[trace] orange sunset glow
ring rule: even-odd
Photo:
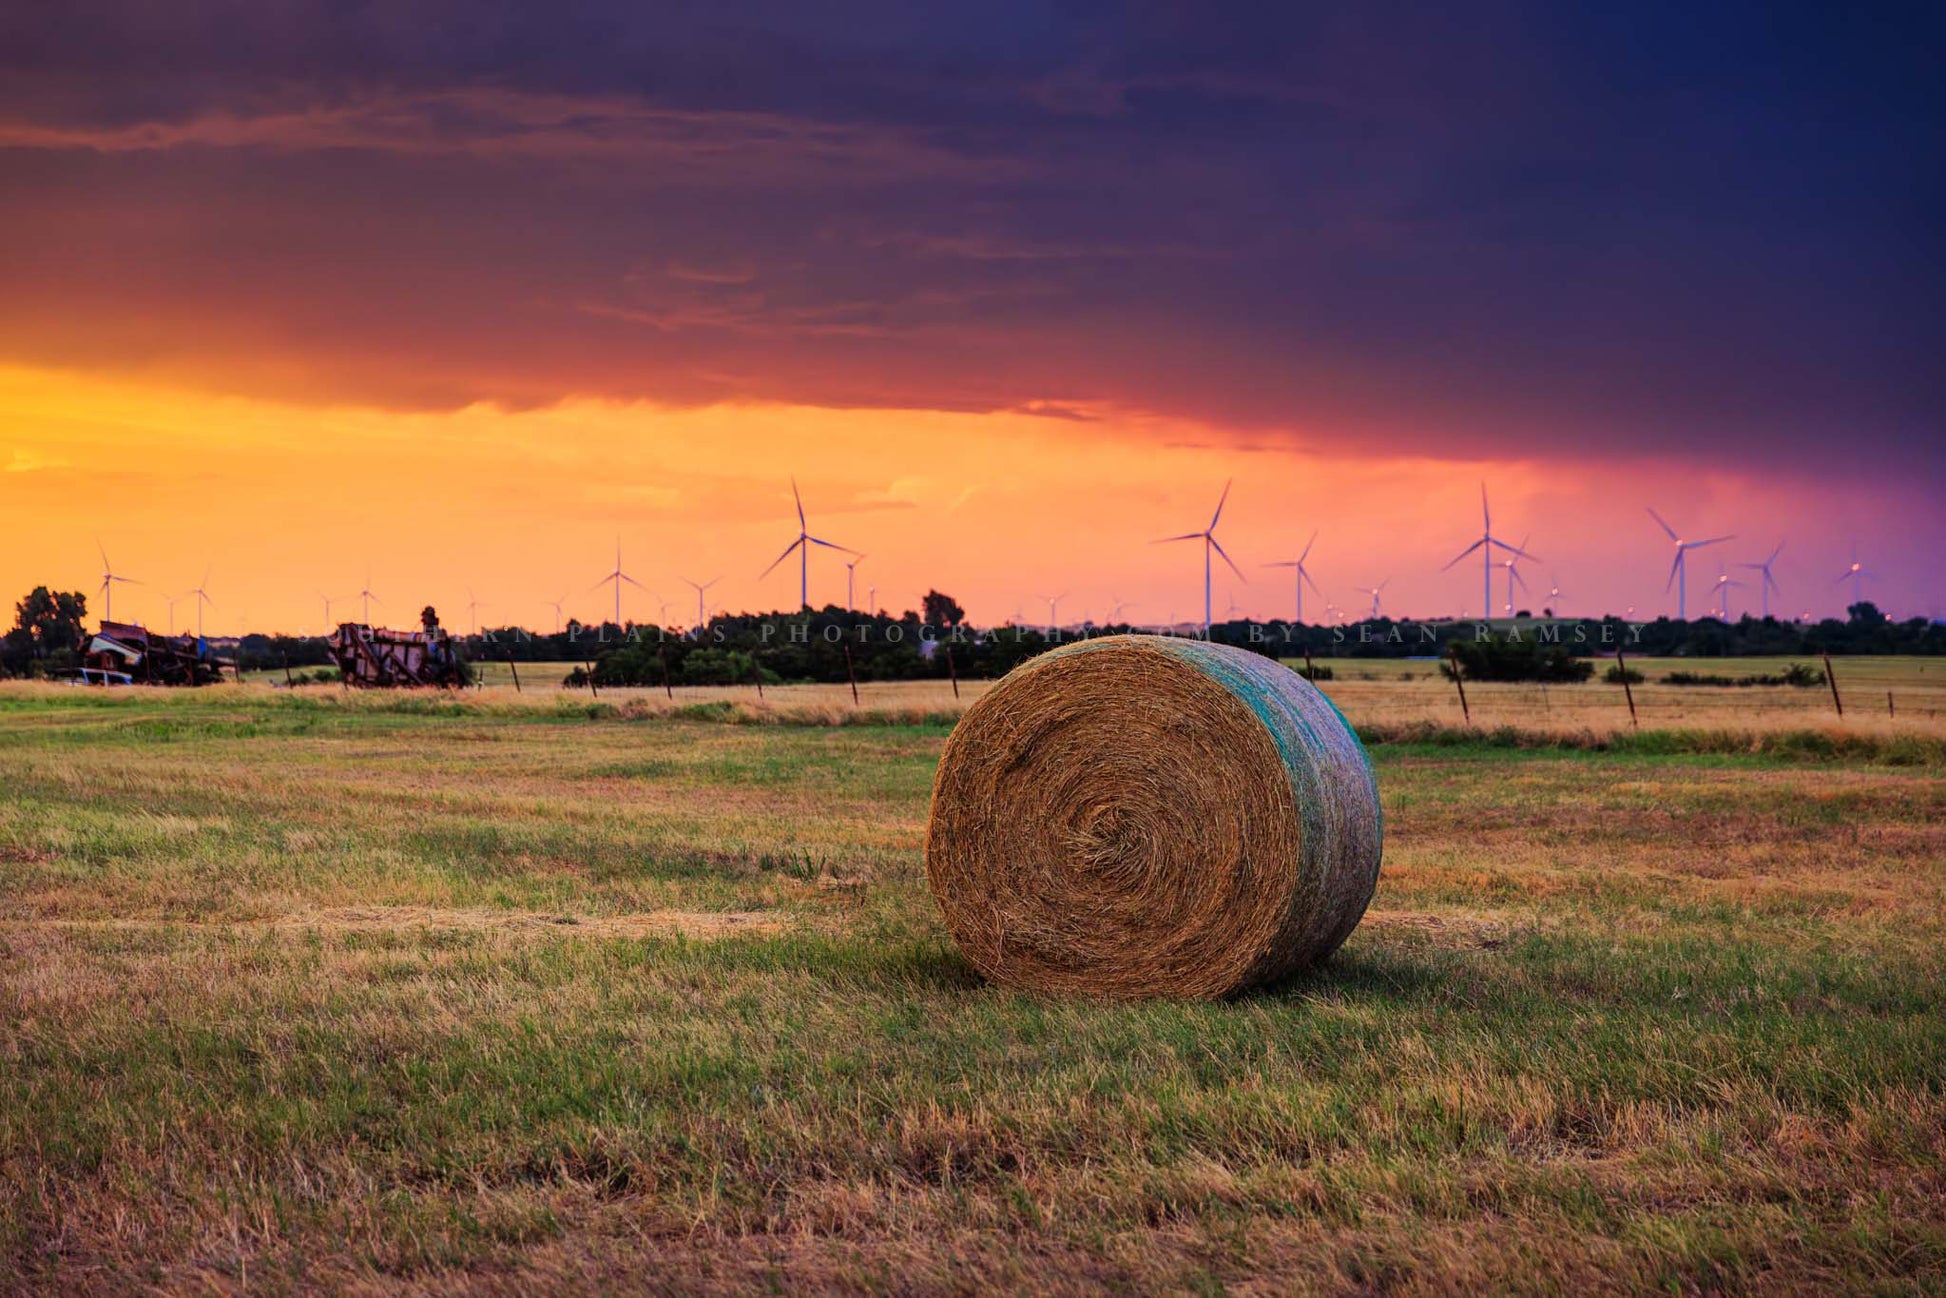
[[[1637,501],[1651,498],[1666,515],[1745,534],[1754,553],[1775,532],[1837,550],[1883,506],[1884,492],[1710,471],[1670,485],[1649,464],[1450,459],[1381,453],[1318,433],[1295,447],[1212,426],[1104,409],[1083,417],[749,404],[676,408],[583,397],[528,411],[482,405],[431,413],[304,405],[61,371],[0,371],[0,416],[8,428],[0,495],[19,541],[0,556],[0,578],[19,586],[47,578],[88,590],[100,583],[96,536],[118,568],[143,584],[116,587],[117,615],[166,625],[169,597],[209,576],[209,628],[320,631],[326,594],[347,617],[367,576],[393,618],[432,602],[456,617],[474,597],[482,625],[550,626],[554,599],[584,621],[609,615],[611,594],[594,588],[620,539],[626,569],[650,589],[624,595],[625,618],[688,625],[695,601],[680,579],[721,577],[710,602],[731,612],[794,606],[796,560],[758,576],[794,534],[789,477],[801,483],[814,533],[862,551],[856,599],[898,613],[933,586],[955,592],[979,620],[1045,622],[1050,594],[1063,621],[1102,620],[1116,600],[1138,621],[1186,620],[1200,612],[1200,556],[1195,546],[1153,546],[1154,538],[1203,525],[1226,478],[1237,479],[1219,535],[1247,580],[1218,569],[1216,607],[1265,620],[1292,616],[1290,574],[1264,568],[1321,532],[1309,565],[1329,601],[1354,616],[1368,605],[1356,589],[1387,580],[1386,607],[1424,616],[1479,615],[1479,568],[1471,561],[1439,571],[1477,533],[1479,481],[1490,483],[1497,526],[1545,559],[1527,571],[1533,600],[1558,583],[1564,613],[1661,609],[1666,549]],[[843,560],[827,551],[812,555],[812,602],[844,604]],[[1822,612],[1845,594],[1805,581]],[[1307,620],[1324,620],[1325,602],[1307,591]],[[1821,509],[1832,521],[1808,535],[1802,519]]]

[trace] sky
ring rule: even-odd
[[[1535,554],[1515,603],[1574,614],[1675,611],[1658,511],[1687,536],[1736,534],[1691,558],[1691,614],[1718,570],[1778,554],[1773,612],[1841,614],[1853,548],[1872,574],[1864,593],[1897,615],[1945,615],[1946,94],[1937,78],[1946,19],[1916,6],[1675,5],[1123,6],[666,5],[483,6],[431,0],[358,8],[288,3],[10,5],[0,16],[0,592],[100,585],[103,547],[121,573],[116,616],[187,626],[201,581],[207,630],[318,630],[370,584],[374,620],[408,622],[430,601],[452,626],[600,615],[619,542],[631,619],[694,620],[693,577],[731,611],[795,605],[795,564],[759,576],[795,533],[794,476],[817,534],[861,551],[855,598],[898,612],[938,586],[984,621],[1047,615],[1200,617],[1201,555],[1154,538],[1201,528],[1231,479],[1214,611],[1271,618],[1295,611],[1286,560],[1317,533],[1306,619],[1335,606],[1422,616],[1480,613],[1480,569],[1440,567],[1477,537],[1483,481],[1500,535]],[[845,603],[844,566],[827,550],[812,560],[812,601]],[[1756,585],[1731,588],[1732,613],[1757,604]]]

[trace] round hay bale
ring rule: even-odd
[[[1123,997],[1222,997],[1284,976],[1332,953],[1358,924],[1375,888],[1381,851],[1381,825],[1375,778],[1363,746],[1337,708],[1303,677],[1263,656],[1220,645],[1155,636],[1114,636],[1049,651],[1011,674],[968,709],[946,746],[936,777],[926,844],[928,879],[954,938],[973,965],[996,982],[1038,992]]]

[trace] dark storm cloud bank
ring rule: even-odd
[[[0,21],[0,235],[12,307],[0,321],[3,354],[43,362],[139,366],[308,397],[444,405],[484,398],[531,405],[577,392],[687,402],[734,397],[965,409],[1127,405],[1351,448],[1515,454],[1544,449],[1766,458],[1771,467],[1832,465],[1866,452],[1934,472],[1940,467],[1943,165],[1940,20],[1910,10],[1614,7],[1571,16],[1542,5],[1400,12],[1282,9],[1215,20],[1197,11],[977,6],[923,16],[893,5],[788,6],[727,19],[708,6],[583,6],[513,15],[446,3],[378,6],[12,6]]]

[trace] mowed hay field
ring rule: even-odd
[[[1697,715],[1603,747],[1553,712],[1575,691],[1619,705],[1614,686],[1559,687],[1518,714],[1531,687],[1482,687],[1477,740],[1455,733],[1440,680],[1360,679],[1342,661],[1332,694],[1374,736],[1388,847],[1374,910],[1329,966],[1228,1004],[1051,1004],[981,985],[942,934],[919,856],[930,781],[953,711],[933,685],[868,689],[864,717],[827,689],[745,696],[475,692],[458,699],[225,686],[190,694],[0,686],[0,1288],[22,1291],[629,1288],[913,1291],[1634,1289],[1939,1290],[1946,1272],[1946,738],[1920,702],[1924,664],[1892,665],[1915,705],[1834,728],[1819,691],[1683,691]],[[1739,696],[1806,710],[1792,729]]]

